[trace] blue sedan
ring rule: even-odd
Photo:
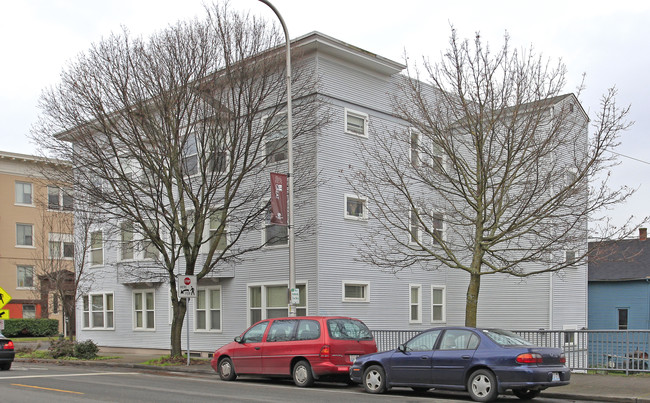
[[[428,330],[419,334],[395,350],[365,355],[358,358],[350,369],[351,381],[362,384],[368,393],[382,393],[393,387],[410,387],[417,391],[425,391],[431,388],[467,391],[473,400],[483,402],[493,401],[500,394],[510,389],[520,399],[532,399],[548,387],[567,385],[570,380],[570,371],[565,364],[565,357],[561,349],[535,346],[513,333],[496,329],[480,329],[465,327],[442,327]]]

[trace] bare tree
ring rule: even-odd
[[[610,190],[606,180],[595,184],[616,162],[610,151],[618,145],[618,135],[630,125],[625,119],[629,108],[618,108],[615,101],[616,90],[611,89],[602,97],[601,108],[593,118],[589,135],[589,119],[574,95],[563,95],[566,70],[561,62],[554,64],[531,51],[516,51],[509,46],[507,34],[502,47],[495,53],[477,35],[474,41],[459,40],[453,27],[449,47],[438,63],[424,62],[424,75],[412,68],[402,82],[400,95],[394,99],[395,110],[409,128],[375,136],[376,141],[362,149],[364,169],[354,174],[351,181],[359,193],[368,196],[371,213],[381,228],[360,241],[362,259],[393,273],[413,266],[432,271],[444,267],[465,271],[469,278],[466,300],[465,324],[476,326],[481,278],[486,275],[503,274],[522,277],[561,270],[587,260],[587,221],[608,207],[623,202],[633,192],[625,188]]]
[[[160,277],[170,284],[173,315],[171,334],[171,356],[181,356],[181,332],[187,303],[177,293],[176,274],[196,275],[199,280],[231,265],[262,245],[242,242],[250,231],[257,231],[268,210],[269,164],[279,165],[278,169],[286,169],[283,156],[286,151],[285,88],[285,55],[280,46],[283,41],[278,28],[249,15],[232,12],[226,5],[206,6],[206,19],[177,23],[146,40],[131,38],[126,30],[120,35],[112,35],[83,54],[62,73],[60,84],[44,93],[41,102],[43,118],[32,134],[46,152],[73,161],[75,185],[85,197],[76,203],[98,210],[106,232],[96,235],[89,243],[106,242],[116,244],[123,258],[139,254],[143,259],[118,272],[118,277],[129,277],[128,282],[149,281]],[[301,151],[300,139],[321,124],[316,118],[315,82],[308,70],[296,59],[292,71],[296,155],[311,155]],[[296,188],[307,185],[296,177]],[[286,232],[278,231],[278,237],[286,237]]]

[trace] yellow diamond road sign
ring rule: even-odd
[[[0,320],[9,319],[10,319],[9,314],[9,310],[1,309],[0,310]]]
[[[0,287],[0,309],[6,305],[12,298],[11,297],[5,290]],[[5,319],[7,318],[2,317]]]

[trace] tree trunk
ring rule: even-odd
[[[470,280],[467,291],[466,298],[466,311],[465,326],[476,327],[477,319],[477,311],[481,277],[478,272],[472,272],[470,275]]]
[[[187,299],[181,297],[178,301],[172,300],[173,310],[173,316],[171,328],[171,351],[170,353],[171,357],[182,357],[182,352],[181,339],[185,315],[187,308]]]

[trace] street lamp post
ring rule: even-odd
[[[293,149],[292,145],[293,141],[292,124],[292,97],[291,82],[290,39],[287,27],[279,11],[267,0],[258,0],[267,5],[276,15],[280,22],[284,32],[286,43],[286,76],[287,98],[287,132],[288,166],[287,180],[288,190],[288,220],[287,224],[288,228],[289,260],[289,316],[296,316],[296,305],[291,297],[294,289],[296,289],[295,268],[294,216],[293,199]]]

